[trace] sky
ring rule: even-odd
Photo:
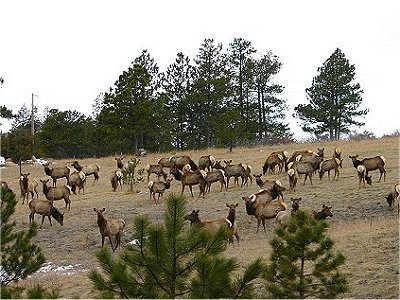
[[[297,139],[307,137],[292,115],[293,108],[302,103],[308,103],[304,89],[311,87],[313,77],[318,75],[318,69],[338,47],[351,64],[355,65],[355,80],[363,89],[361,109],[369,108],[369,112],[365,118],[357,119],[366,125],[353,129],[358,132],[369,131],[378,137],[400,129],[398,114],[400,71],[400,0],[364,1],[337,0],[333,1],[281,0],[277,1],[261,0],[236,1],[212,0],[192,1],[188,0],[104,1],[75,0],[63,1],[10,1],[0,0],[0,76],[5,80],[0,90],[0,104],[17,113],[24,103],[29,108],[34,94],[34,103],[41,114],[46,107],[62,110],[76,110],[89,116],[96,96],[112,87],[120,75],[145,48],[163,72],[175,61],[178,51],[194,60],[204,39],[211,38],[217,43],[222,43],[224,52],[235,37],[250,41],[260,56],[271,50],[284,65],[273,81],[285,87],[283,97],[289,106],[286,121]],[[10,123],[1,118],[1,131],[6,132],[10,127]]]

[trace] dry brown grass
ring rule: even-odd
[[[301,207],[308,209],[320,209],[323,203],[332,206],[334,217],[327,220],[331,225],[328,233],[336,242],[335,247],[347,257],[346,263],[342,269],[348,276],[350,289],[343,297],[348,298],[399,298],[399,228],[397,212],[389,208],[384,197],[399,180],[399,139],[394,137],[374,140],[327,142],[237,148],[231,153],[223,149],[211,149],[207,151],[186,151],[196,161],[201,155],[208,154],[214,155],[218,159],[231,159],[235,162],[245,162],[253,166],[253,173],[261,173],[263,163],[271,151],[286,150],[290,153],[295,150],[325,148],[325,156],[330,157],[335,146],[339,146],[342,150],[343,164],[338,181],[328,181],[326,175],[321,181],[315,176],[312,187],[308,181],[304,187],[300,179],[296,195],[284,194],[287,203],[291,196],[302,197]],[[63,228],[56,221],[51,228],[46,219],[42,229],[38,230],[35,242],[40,245],[48,261],[60,266],[80,264],[72,276],[62,272],[38,273],[21,283],[30,285],[35,282],[60,288],[61,296],[65,298],[93,298],[97,295],[87,277],[87,271],[98,266],[95,253],[102,244],[93,208],[107,207],[106,216],[124,218],[127,222],[125,233],[122,239],[122,246],[132,237],[133,219],[137,214],[146,213],[155,222],[162,222],[165,209],[164,203],[156,206],[149,198],[146,181],[137,186],[138,191],[147,192],[142,194],[134,194],[127,192],[127,187],[122,191],[112,192],[109,178],[112,171],[116,169],[114,157],[103,158],[79,160],[81,164],[98,163],[100,167],[100,181],[93,185],[93,178],[89,177],[85,190],[85,195],[71,195],[71,212],[65,211],[63,201],[54,202],[56,206],[66,213]],[[187,187],[185,193],[189,200],[188,211],[200,208],[200,218],[216,218],[227,215],[226,202],[239,204],[237,215],[241,244],[228,247],[226,254],[235,257],[243,267],[259,256],[268,261],[271,251],[269,243],[276,225],[272,220],[267,222],[267,231],[255,234],[256,226],[255,220],[246,214],[242,196],[250,194],[258,190],[255,182],[243,188],[235,187],[232,180],[228,191],[219,192],[219,184],[213,184],[210,193],[203,199],[197,199],[198,187],[194,187],[195,198],[191,198]],[[386,159],[387,180],[378,184],[379,171],[372,171],[373,185],[358,190],[358,179],[348,155],[366,156],[383,155]],[[7,181],[12,189],[19,192],[18,183],[19,166],[9,166],[1,170],[2,180]],[[27,205],[17,204],[15,219],[18,227],[27,229],[29,224],[29,210]],[[30,172],[37,180],[47,178],[41,166],[23,165],[23,172]],[[144,158],[142,166],[156,163],[159,157],[169,157],[171,153],[151,154]],[[268,174],[267,179],[279,179],[288,188],[287,174]],[[180,193],[181,186],[180,182],[173,181],[170,189],[165,194],[173,192]],[[71,164],[70,160],[58,160],[58,164]],[[64,183],[65,179],[59,180],[59,184]]]

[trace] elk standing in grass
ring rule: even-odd
[[[71,171],[71,170],[69,167],[65,166],[59,166],[51,168],[50,167],[48,162],[43,164],[44,168],[45,174],[51,177],[53,181],[53,187],[57,187],[56,186],[57,179],[65,177],[67,181],[67,184],[69,184],[69,178]]]
[[[282,200],[277,200],[273,201],[270,193],[266,190],[260,190],[260,191],[251,195],[247,197],[241,197],[245,201],[246,211],[248,215],[254,215],[258,222],[257,227],[256,234],[259,230],[260,224],[262,223],[265,232],[266,231],[265,224],[265,219],[271,219],[275,218],[278,213],[287,209],[288,207],[286,203]]]
[[[102,238],[102,247],[103,249],[105,237],[106,238],[107,236],[109,239],[112,250],[115,251],[120,244],[121,236],[123,232],[126,222],[122,219],[116,219],[106,218],[102,215],[106,209],[104,208],[101,210],[94,208],[94,210],[97,214],[97,222]],[[112,237],[115,236],[115,247],[113,246]]]
[[[36,194],[36,198],[40,197],[39,196],[38,189],[38,183],[36,180],[32,179],[29,178],[30,173],[20,173],[20,178],[19,183],[21,192],[21,196],[23,199],[22,205],[23,204],[26,198],[28,202],[28,197],[30,193],[31,195],[32,200],[34,198],[34,194]]]
[[[325,172],[328,172],[328,180],[330,180],[330,171],[332,170],[336,171],[335,172],[333,180],[335,180],[335,178],[339,179],[339,167],[342,167],[342,163],[343,159],[336,158],[333,158],[325,160],[320,164],[319,171],[319,176],[321,181]]]
[[[93,175],[94,177],[93,185],[96,181],[100,180],[99,179],[99,174],[100,166],[96,163],[91,164],[86,166],[82,166],[77,162],[79,161],[75,161],[70,165],[73,166],[78,172],[82,171],[85,175],[87,177]]]
[[[29,220],[31,224],[34,220],[34,217],[35,213],[42,215],[42,221],[40,227],[41,228],[42,228],[45,217],[47,216],[50,224],[52,227],[52,224],[50,216],[51,216],[63,226],[63,213],[61,213],[53,206],[52,202],[51,202],[47,200],[31,199],[28,204],[30,209]]]
[[[379,169],[380,173],[379,183],[383,174],[384,178],[384,182],[386,179],[386,170],[384,169],[385,161],[385,157],[381,156],[377,156],[370,158],[365,158],[361,160],[358,159],[358,155],[353,155],[355,156],[349,156],[353,163],[353,165],[356,169],[359,165],[364,165],[366,169],[365,170],[367,176],[369,171],[371,171]]]
[[[71,190],[70,187],[63,185],[65,186],[57,187],[48,187],[47,185],[47,181],[48,183],[49,179],[45,180],[40,179],[43,185],[43,193],[46,197],[46,199],[52,202],[56,200],[59,200],[64,199],[66,207],[67,209],[67,206],[69,211],[71,202],[70,197]]]
[[[166,190],[170,188],[171,181],[174,179],[171,176],[170,178],[166,178],[166,181],[164,182],[157,182],[151,181],[148,183],[148,187],[150,192],[150,200],[152,196],[156,205],[158,202],[161,196],[161,202],[163,199],[163,195],[165,191]],[[155,196],[157,192],[158,196],[157,201],[155,197]]]
[[[175,178],[177,180],[181,181],[182,187],[181,195],[183,195],[184,190],[185,186],[189,186],[190,192],[191,192],[191,196],[194,197],[193,195],[192,188],[193,185],[199,185],[200,192],[199,197],[201,196],[205,197],[206,183],[207,185],[205,178],[208,174],[206,172],[202,170],[190,171],[190,165],[188,164],[183,167],[183,171],[182,171],[175,165],[171,168],[170,172]]]
[[[80,171],[75,171],[70,175],[69,180],[69,181],[71,185],[71,191],[75,194],[76,194],[76,190],[77,186],[79,195],[82,188],[83,192],[83,196],[85,192],[84,185],[85,187],[86,177],[86,176],[84,172]]]

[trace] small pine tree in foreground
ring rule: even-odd
[[[266,268],[263,277],[267,280],[267,284],[266,288],[272,297],[281,298],[303,299],[308,297],[315,298],[333,298],[339,294],[347,291],[348,287],[345,276],[339,272],[338,268],[345,262],[345,257],[339,252],[333,255],[332,250],[334,244],[332,240],[326,236],[326,231],[329,225],[324,221],[317,221],[313,219],[305,212],[300,210],[293,216],[291,221],[287,228],[279,228],[275,230],[276,236],[270,241],[273,251],[271,258],[271,263]]]
[[[167,207],[163,224],[151,224],[147,216],[138,216],[134,219],[135,239],[139,241],[137,245],[127,245],[120,257],[113,257],[107,248],[102,249],[96,254],[102,268],[101,272],[93,270],[88,274],[96,289],[100,290],[103,296],[109,298],[254,298],[253,281],[261,275],[262,265],[260,260],[254,261],[245,271],[243,275],[233,279],[233,272],[238,270],[238,263],[232,258],[226,258],[223,254],[228,236],[226,230],[221,229],[213,236],[195,226],[188,228],[188,223],[183,219],[186,212],[186,199],[171,193],[167,199]]]
[[[30,241],[36,235],[37,229],[35,224],[32,224],[28,231],[16,231],[16,226],[15,222],[11,222],[11,217],[15,211],[15,207],[17,203],[15,195],[12,191],[2,186],[0,191],[1,209],[1,251],[0,274],[0,299],[11,298],[58,298],[58,290],[47,291],[38,285],[26,290],[22,288],[14,286],[10,287],[11,283],[24,279],[38,270],[42,266],[45,261],[45,257],[42,253],[40,248]]]

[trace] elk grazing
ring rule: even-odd
[[[51,227],[53,225],[52,224],[50,216],[52,217],[63,226],[63,213],[60,213],[53,205],[51,201],[45,200],[33,199],[28,202],[28,204],[30,209],[29,220],[30,224],[34,221],[34,217],[35,213],[42,215],[42,221],[40,227],[41,228],[42,228],[45,217],[47,216]]]
[[[274,173],[275,171],[275,167],[278,166],[279,168],[279,173],[282,171],[285,159],[285,158],[282,154],[276,153],[271,153],[267,158],[262,168],[263,170],[263,175],[265,175],[268,171],[269,169],[270,173]]]
[[[75,194],[76,194],[76,190],[77,186],[79,195],[82,188],[83,192],[83,196],[84,194],[84,188],[86,180],[86,176],[84,172],[80,171],[75,171],[70,175],[69,180],[71,187],[71,191]]]
[[[164,176],[163,177],[165,181],[167,177],[167,175],[164,171],[162,166],[158,164],[154,164],[156,165],[148,165],[145,167],[145,171],[146,169],[148,175],[147,176],[147,182],[149,182],[150,175],[153,173],[157,175],[159,180],[160,176]]]
[[[314,219],[319,220],[325,220],[329,215],[329,217],[333,217],[333,215],[331,211],[332,207],[329,207],[325,205],[323,205],[322,208],[322,210],[318,212],[314,210],[312,210],[312,212]]]
[[[112,250],[115,251],[120,244],[121,236],[123,232],[126,222],[122,219],[116,219],[106,218],[102,215],[106,209],[104,208],[101,210],[94,208],[94,210],[97,214],[97,222],[102,238],[102,247],[103,249],[105,237],[108,237],[109,239]],[[112,237],[113,236],[115,236],[115,247],[113,246]]]
[[[353,163],[353,165],[356,169],[359,165],[364,165],[366,168],[366,173],[364,174],[368,175],[368,172],[374,170],[379,169],[380,173],[379,183],[381,180],[383,174],[384,176],[384,182],[386,179],[386,171],[384,168],[385,162],[385,158],[382,156],[377,156],[370,158],[365,158],[361,160],[358,159],[358,155],[353,155],[355,156],[349,156]]]
[[[43,185],[43,193],[46,197],[46,199],[52,202],[57,200],[64,199],[66,207],[67,209],[67,206],[70,211],[70,207],[71,201],[69,197],[71,192],[71,189],[67,186],[66,185],[59,187],[48,187],[47,185],[47,181],[48,183],[49,179],[45,180],[40,179]]]
[[[115,170],[111,175],[110,180],[113,191],[115,192],[118,186],[118,183],[120,186],[122,191],[122,183],[123,175],[121,171],[119,170]]]
[[[389,193],[386,197],[385,195],[385,197],[390,208],[391,208],[396,200],[397,200],[397,204],[398,216],[400,212],[400,202],[399,204],[400,196],[400,183],[397,183],[394,187],[394,192]]]
[[[157,182],[151,181],[148,183],[148,187],[150,192],[150,200],[152,196],[156,205],[158,202],[161,196],[161,202],[163,199],[163,195],[165,191],[166,190],[170,188],[171,181],[174,179],[171,176],[170,178],[166,178],[166,181],[164,182]],[[156,201],[155,195],[157,192],[158,196],[157,200]]]
[[[363,185],[365,189],[365,183],[366,181],[368,185],[372,185],[372,175],[367,175],[366,167],[363,165],[358,165],[356,169],[357,169],[357,172],[359,180],[359,188],[361,188],[361,182],[363,182]]]
[[[226,180],[225,172],[221,169],[218,169],[214,170],[207,172],[207,176],[205,177],[206,185],[206,190],[208,193],[210,192],[211,184],[215,182],[219,182],[221,188],[220,190],[221,192],[224,187],[227,191]]]
[[[256,234],[259,230],[260,224],[262,223],[265,232],[266,231],[265,224],[265,219],[271,219],[275,218],[279,211],[283,211],[288,208],[287,204],[282,200],[277,200],[273,201],[270,193],[266,190],[260,190],[260,191],[251,195],[247,197],[241,197],[245,201],[246,211],[248,215],[254,215],[258,222],[257,227]]]
[[[21,192],[21,196],[23,199],[22,205],[23,204],[26,198],[28,202],[28,195],[31,194],[31,198],[33,199],[34,198],[34,194],[36,194],[36,198],[40,197],[39,196],[38,189],[38,182],[35,180],[27,177],[31,174],[29,173],[20,173],[20,178],[19,183]]]
[[[93,175],[94,175],[94,179],[93,183],[94,183],[99,180],[99,174],[100,166],[96,163],[95,163],[85,166],[84,167],[79,164],[78,161],[74,161],[71,165],[72,166],[79,172],[82,171],[85,175],[87,177]]]
[[[207,171],[212,171],[214,165],[216,161],[215,157],[211,155],[200,156],[198,166],[200,170],[206,170],[207,168]]]
[[[289,223],[293,214],[297,212],[299,208],[299,202],[300,202],[302,198],[293,198],[291,197],[290,199],[292,204],[291,206],[291,210],[286,210],[278,212],[278,213],[275,219],[281,226],[286,227]]]
[[[325,172],[328,172],[328,180],[330,180],[330,171],[333,170],[335,171],[334,177],[333,179],[334,181],[337,175],[337,181],[339,178],[339,167],[342,167],[342,163],[343,159],[336,158],[333,158],[325,160],[320,164],[319,171],[319,176],[321,181]]]
[[[264,182],[261,178],[262,174],[254,174],[253,176],[256,180],[257,185],[261,188],[259,189],[264,189],[270,192],[271,195],[273,200],[274,200],[279,197],[283,200],[283,196],[282,192],[287,189],[286,188],[282,186],[281,182],[277,180],[273,181],[265,180]]]
[[[62,178],[65,177],[67,181],[67,184],[69,184],[69,178],[71,171],[71,170],[69,167],[65,166],[60,166],[52,168],[49,167],[49,163],[48,162],[43,164],[44,168],[45,174],[51,177],[53,182],[53,187],[56,187],[56,182],[58,178]]]

